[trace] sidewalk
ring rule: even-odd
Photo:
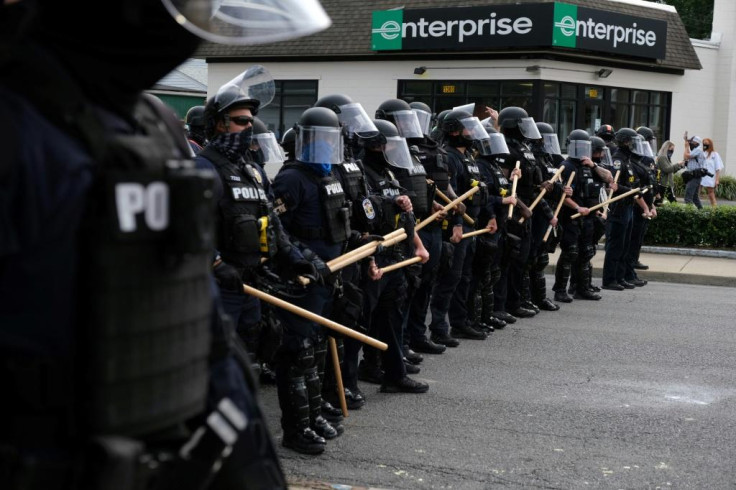
[[[736,287],[736,253],[689,249],[664,249],[660,247],[643,247],[640,257],[641,262],[649,266],[649,270],[637,270],[639,277],[649,281],[672,282],[690,284]],[[601,278],[605,252],[600,246],[597,255],[592,259],[594,281]],[[554,274],[554,270],[560,251],[558,246],[557,251],[550,256],[550,264],[545,271],[550,274]]]

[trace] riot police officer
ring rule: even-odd
[[[284,152],[274,134],[260,118],[254,116],[252,124],[253,126],[253,134],[250,149],[252,160],[262,168],[269,164],[272,167],[278,167],[284,163],[285,157]],[[277,172],[274,170],[271,176]]]
[[[562,235],[560,242],[561,252],[555,270],[555,282],[553,287],[556,301],[568,303],[573,300],[566,292],[572,268],[577,266],[577,288],[574,298],[579,299],[598,300],[602,297],[588,289],[590,272],[589,263],[595,252],[594,235],[595,217],[588,208],[598,203],[601,189],[609,182],[615,189],[610,172],[591,161],[591,149],[590,136],[586,131],[579,129],[571,132],[567,139],[568,158],[563,162],[562,180],[568,180],[572,172],[576,172],[572,185],[573,195],[566,197],[561,211]],[[581,213],[581,217],[577,219],[570,218],[575,213]]]
[[[411,104],[399,99],[389,99],[380,104],[376,111],[376,119],[388,120],[395,125],[400,136],[405,137],[415,164],[409,169],[397,168],[392,170],[396,176],[400,185],[405,188],[412,202],[414,216],[420,221],[426,219],[430,214],[441,206],[434,201],[435,187],[439,186],[441,191],[454,195],[449,185],[448,168],[445,162],[445,153],[439,149],[437,144],[425,137],[431,118],[431,111],[426,104],[419,105],[420,110],[413,109]],[[419,352],[442,353],[446,347],[427,339],[425,322],[431,288],[441,252],[441,232],[440,223],[436,220],[418,231],[421,240],[429,255],[429,260],[422,265],[413,265],[407,268],[408,283],[407,300],[408,307],[405,316],[405,353],[410,350],[409,346],[414,345]],[[418,114],[422,114],[421,122]]]
[[[204,119],[204,105],[198,105],[190,108],[187,112],[185,117],[185,121],[187,136],[190,145],[195,154],[199,152],[206,145],[206,141]]]
[[[627,245],[631,239],[632,223],[635,206],[648,214],[648,208],[639,193],[632,197],[627,197],[611,204],[606,219],[606,244],[602,283],[603,289],[620,291],[626,289],[632,289],[636,286],[625,280],[626,266],[625,262]],[[619,195],[639,186],[639,180],[634,170],[632,160],[634,151],[638,145],[644,145],[643,141],[636,131],[630,128],[622,128],[617,131],[614,139],[617,149],[612,155],[612,166],[609,170],[613,173],[620,171],[620,176],[617,182],[617,189],[612,196]]]
[[[444,217],[444,213],[437,221],[426,226],[419,231],[419,235],[429,254],[429,259],[421,268],[419,283],[413,292],[413,296],[410,300],[406,322],[406,340],[413,351],[424,353],[442,354],[447,346],[433,342],[427,335],[426,318],[433,286],[436,281],[443,246],[441,222]],[[450,183],[450,169],[447,162],[447,153],[429,135],[431,131],[432,112],[428,105],[421,102],[412,102],[408,105],[417,115],[423,135],[419,137],[409,137],[407,140],[413,155],[426,170],[427,177],[438,190],[451,198],[457,197]],[[433,211],[438,205],[432,200]],[[464,204],[458,208],[465,211]]]
[[[508,258],[505,253],[507,205],[516,205],[516,198],[511,195],[511,185],[499,165],[509,153],[504,137],[493,126],[489,119],[483,126],[489,136],[488,141],[480,141],[475,145],[478,152],[476,157],[482,178],[486,186],[490,206],[484,206],[477,217],[480,225],[486,224],[492,220],[496,221],[497,232],[478,236],[473,263],[473,275],[468,295],[467,308],[471,323],[477,330],[490,332],[506,327],[506,322],[495,316],[495,296],[494,289],[500,280],[504,280],[501,302],[505,302],[505,280],[508,267]],[[520,176],[520,170],[515,169],[511,174]]]
[[[354,248],[370,240],[383,238],[369,234],[376,218],[374,210],[375,203],[371,198],[362,162],[354,157],[362,152],[360,145],[360,139],[377,136],[378,130],[360,103],[355,102],[346,94],[331,94],[318,98],[313,107],[322,107],[332,110],[337,116],[342,128],[344,140],[344,163],[333,166],[333,173],[340,180],[351,210],[351,235],[347,248]],[[332,320],[352,328],[362,328],[359,324],[362,306],[362,292],[359,287],[361,280],[361,266],[356,263],[341,269],[341,280],[336,288],[336,297],[337,307],[333,308]],[[326,360],[325,365],[320,367],[323,379],[323,413],[332,420],[337,420],[341,413],[335,404],[338,400],[336,374],[333,370],[331,358]],[[360,341],[348,338],[342,339],[335,339],[343,371],[357,369],[359,352],[361,347]],[[348,410],[360,409],[365,403],[365,398],[357,385],[345,386],[345,397]],[[355,380],[355,372],[349,372],[346,377]]]
[[[534,199],[545,179],[540,166],[538,166],[530,145],[530,141],[542,139],[534,120],[522,107],[510,106],[501,110],[498,117],[498,123],[501,132],[505,137],[510,153],[505,159],[503,167],[509,173],[519,161],[522,176],[517,183],[517,195],[519,203],[519,210],[527,208]],[[511,260],[508,275],[506,314],[501,318],[508,322],[508,317],[512,316],[522,318],[534,316],[536,311],[522,306],[524,283],[524,269],[529,258],[534,230],[532,222],[556,225],[557,220],[543,199],[540,203],[541,209],[535,213],[547,219],[536,218],[526,219],[521,225],[518,219],[520,211],[517,211],[517,219],[507,222],[508,232],[519,239],[514,248],[518,251]]]
[[[615,153],[617,146],[614,140],[616,132],[612,125],[608,124],[602,124],[596,131],[595,135],[603,140],[608,148],[611,154]]]
[[[372,138],[364,139],[365,151],[363,161],[371,193],[378,198],[379,204],[375,211],[378,217],[373,230],[374,234],[385,235],[401,227],[405,229],[408,237],[405,241],[376,253],[367,265],[361,288],[365,296],[362,322],[369,332],[388,345],[388,349],[380,354],[380,366],[382,370],[380,391],[390,393],[402,392],[413,393],[424,393],[429,389],[428,384],[407,377],[407,366],[404,361],[402,332],[403,328],[403,312],[406,306],[407,282],[405,271],[400,269],[384,273],[379,268],[395,263],[413,255],[420,256],[423,263],[429,259],[428,254],[414,228],[415,221],[411,199],[404,193],[392,169],[412,169],[415,164],[411,156],[405,139],[401,137],[395,125],[385,120],[373,120],[380,133]],[[376,363],[375,359],[371,359],[371,347],[364,346],[364,362]],[[353,387],[356,379],[346,379],[346,386]]]
[[[559,306],[547,298],[545,269],[549,263],[549,242],[545,243],[544,238],[547,228],[554,215],[552,209],[559,200],[565,190],[561,181],[552,182],[552,178],[563,160],[557,135],[552,126],[544,122],[535,122],[542,138],[530,141],[530,146],[543,182],[539,185],[546,189],[544,199],[540,202],[537,212],[532,215],[532,233],[529,256],[524,272],[523,283],[523,296],[529,300],[522,301],[522,306],[527,309],[553,311],[559,310]],[[571,189],[566,190],[571,193]]]
[[[483,340],[488,336],[485,332],[475,329],[468,321],[467,300],[472,274],[473,255],[475,250],[475,239],[462,239],[462,234],[475,229],[464,222],[461,215],[455,214],[450,220],[447,232],[449,242],[453,244],[452,266],[443,279],[435,284],[430,305],[432,318],[430,326],[433,341],[453,348],[459,344],[457,337],[479,340]],[[477,185],[481,189],[466,201],[466,214],[475,221],[483,207],[490,208],[486,189],[481,177],[480,170],[471,152],[474,140],[490,140],[489,136],[477,118],[462,110],[453,110],[443,118],[442,127],[451,175],[450,185],[461,195]],[[495,233],[497,226],[496,220],[488,220],[484,227]]]
[[[349,204],[341,183],[332,175],[332,166],[343,163],[344,153],[342,132],[337,115],[325,107],[312,107],[303,112],[296,127],[295,162],[284,166],[275,177],[273,185],[276,209],[284,226],[302,253],[316,267],[317,275],[307,286],[304,296],[292,300],[297,306],[322,316],[329,316],[336,279],[325,263],[335,258],[343,252],[350,233]],[[306,454],[318,454],[324,451],[326,439],[337,437],[343,431],[341,426],[332,426],[322,415],[322,389],[318,366],[324,362],[327,338],[323,328],[311,321],[284,310],[278,310],[283,330],[282,342],[276,354],[276,371],[278,398],[282,413],[281,424],[284,433],[281,445]]]

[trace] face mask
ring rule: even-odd
[[[710,149],[710,145],[705,145],[702,147],[706,150],[709,150]]]
[[[690,142],[689,147],[691,151],[698,147],[699,145],[695,143],[691,143]]]
[[[252,127],[245,129],[238,134],[239,143],[241,148],[245,149],[249,149],[251,145],[253,133],[253,128]]]
[[[668,150],[667,153],[667,157],[670,158],[671,158],[674,152],[673,150]]]
[[[460,134],[452,136],[448,134],[446,137],[446,141],[449,146],[456,147],[465,147],[469,146],[470,142]]]
[[[303,163],[306,165],[314,172],[321,177],[324,177],[330,174],[331,168],[331,164],[306,163]]]

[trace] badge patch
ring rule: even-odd
[[[262,178],[260,172],[259,172],[254,168],[251,167],[251,172],[253,177],[256,181],[258,184],[262,184]]]
[[[613,168],[616,170],[620,170],[621,168],[622,163],[621,160],[614,160],[613,164]]]
[[[362,206],[366,216],[370,221],[376,217],[375,210],[371,201],[367,198],[365,198],[362,202]]]

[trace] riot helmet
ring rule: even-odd
[[[409,105],[416,115],[423,133],[426,137],[430,134],[431,126],[432,128],[433,113],[430,107],[426,104],[422,102],[417,101],[409,103]]]
[[[557,134],[552,125],[545,122],[537,122],[536,125],[542,137],[542,145],[545,152],[550,155],[560,155],[562,154]]]
[[[259,108],[268,105],[273,99],[275,92],[275,83],[269,72],[262,65],[254,65],[220,87],[215,95],[208,100],[205,106],[205,127],[206,135],[211,139],[214,135],[217,122],[222,121],[227,129],[229,129],[229,111],[238,108],[248,108],[253,116],[257,115]]]
[[[484,141],[489,143],[490,139],[488,134],[478,118],[463,110],[453,110],[444,117],[442,124],[442,130],[448,143],[451,146],[457,147],[470,146],[473,141]],[[489,154],[490,146],[486,149],[480,152],[484,154]],[[451,135],[452,132],[459,132],[459,135]]]
[[[481,154],[486,155],[506,155],[510,154],[505,138],[493,125],[490,118],[481,122],[489,137],[487,140],[478,140],[476,143],[476,147]]]
[[[566,140],[568,153],[568,157],[579,160],[585,157],[590,158],[592,153],[591,150],[591,146],[590,137],[586,130],[576,129],[571,132]]]
[[[293,161],[295,158],[295,153],[296,131],[294,128],[290,128],[282,135],[281,146],[285,154],[285,161]]]
[[[423,138],[424,134],[417,115],[412,109],[408,102],[398,99],[389,99],[380,104],[375,114],[376,119],[381,120],[387,120],[395,125],[399,132],[399,134],[405,138]]]
[[[285,158],[284,152],[277,140],[273,132],[269,130],[265,123],[257,117],[254,117],[253,124],[253,136],[251,142],[251,150],[255,153],[257,162],[263,165],[270,163],[280,164],[284,162]]]
[[[312,107],[304,111],[297,124],[295,147],[295,159],[301,162],[322,165],[333,165],[342,163],[344,154],[342,132],[338,117],[333,111],[323,107]]]
[[[523,138],[533,140],[542,138],[534,120],[522,107],[510,106],[500,110],[498,117],[498,123],[502,133],[513,135],[517,130]]]
[[[612,166],[612,159],[611,155],[610,150],[603,139],[597,136],[590,136],[591,148],[591,159],[596,163],[602,164],[603,166],[610,167]],[[596,154],[601,154],[597,157]]]
[[[607,143],[613,141],[615,136],[615,132],[612,126],[608,124],[605,124],[600,126],[596,132],[596,136],[600,137],[602,139]]]
[[[205,105],[197,105],[199,106],[194,106],[189,109],[186,114],[185,119],[186,128],[188,137],[203,146],[206,141],[205,130],[205,116],[204,118],[205,109]]]
[[[162,0],[165,7],[178,23],[191,32],[203,39],[214,43],[244,45],[270,43],[305,36],[324,30],[332,24],[318,0],[260,0],[253,2],[227,2],[220,0]]]
[[[636,129],[637,133],[647,142],[650,149],[649,153],[646,156],[653,158],[656,154],[658,150],[657,145],[657,140],[653,130],[650,128],[645,126],[641,126]]]
[[[356,103],[349,97],[343,94],[334,94],[322,97],[316,101],[313,107],[324,107],[329,109],[336,113],[340,122],[345,130],[348,137],[355,135],[361,138],[365,138],[374,136],[379,132],[360,103]]]
[[[379,132],[377,136],[363,140],[364,144],[366,148],[375,152],[381,151],[386,162],[392,166],[405,169],[411,169],[414,165],[406,139],[400,135],[398,129],[394,124],[387,120],[379,119],[375,119],[374,122]]]
[[[638,140],[640,137],[637,132],[630,128],[621,128],[614,134],[614,141],[618,148],[631,152],[633,151],[636,145],[635,140]],[[601,137],[605,142],[605,138],[601,136]]]

